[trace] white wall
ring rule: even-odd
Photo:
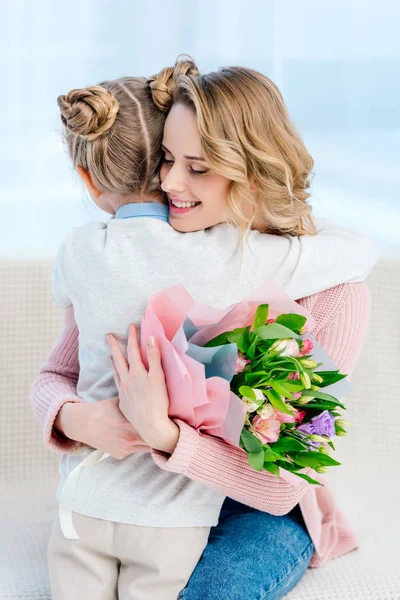
[[[2,8],[2,35],[0,41],[2,88],[0,112],[0,207],[3,224],[0,249],[23,248],[56,248],[71,227],[102,215],[87,200],[71,169],[60,140],[60,127],[56,97],[74,87],[80,87],[123,75],[148,75],[173,62],[181,52],[192,54],[203,72],[224,64],[240,64],[254,67],[271,77],[282,90],[290,112],[315,158],[315,175],[312,203],[316,213],[331,217],[374,234],[383,246],[399,244],[400,208],[399,198],[400,118],[400,38],[399,34],[400,6],[396,1],[334,0],[179,0],[142,2],[136,1],[86,0],[57,3],[47,0],[14,0]]]

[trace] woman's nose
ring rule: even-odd
[[[162,190],[167,193],[175,193],[173,192],[181,193],[185,191],[185,183],[184,178],[177,168],[173,165],[169,170],[166,176],[165,176],[161,185]]]

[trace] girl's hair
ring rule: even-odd
[[[162,76],[158,84],[156,75],[147,80],[142,77],[126,77],[103,82],[96,86],[72,90],[65,95],[59,96],[57,100],[64,129],[64,136],[74,167],[82,167],[90,173],[93,183],[98,189],[120,194],[150,193],[160,190],[158,173],[162,154],[161,146],[165,116],[158,99],[163,94]],[[162,73],[168,71],[170,79],[175,81],[179,75],[198,74],[197,68],[192,71],[194,63],[179,59],[174,67],[163,69]]]
[[[165,102],[163,110],[170,108],[171,102],[180,103],[194,109],[206,159],[214,171],[232,181],[227,201],[231,214],[230,221],[246,232],[257,220],[257,230],[280,235],[284,234],[299,235],[317,233],[311,214],[312,209],[308,202],[311,171],[314,163],[301,138],[291,122],[280,92],[271,80],[256,71],[242,67],[224,67],[215,72],[194,77],[185,75],[178,77],[175,86],[170,86],[169,103]],[[243,198],[254,207],[254,215],[251,221],[244,215],[240,207]]]

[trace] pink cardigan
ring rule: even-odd
[[[260,510],[276,515],[284,515],[299,503],[310,536],[314,544],[315,550],[310,566],[319,568],[329,560],[358,547],[356,536],[335,504],[334,497],[327,484],[327,477],[319,476],[325,487],[311,486],[300,479],[296,486],[265,471],[256,473],[248,464],[246,456],[240,448],[236,449],[213,437],[200,434],[183,422],[178,422],[180,429],[180,438],[172,456],[152,450],[153,458],[160,468],[182,474],[216,488],[231,498]],[[298,301],[312,313],[316,320],[316,326],[312,333],[329,354],[341,372],[349,373],[353,369],[362,345],[369,315],[369,291],[363,282],[340,285]],[[41,368],[39,376],[33,384],[31,392],[31,399],[33,414],[43,427],[45,445],[56,452],[67,453],[80,446],[79,442],[60,437],[53,428],[58,411],[65,402],[82,402],[76,394],[76,386],[79,374],[78,349],[78,332],[72,308],[66,312],[65,326],[55,347]]]

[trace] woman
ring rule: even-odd
[[[246,69],[230,69],[198,78],[181,77],[175,99],[175,105],[168,115],[164,138],[165,160],[161,170],[162,186],[170,198],[172,225],[183,232],[212,225],[215,206],[206,201],[211,195],[222,196],[215,188],[210,189],[207,173],[226,174],[229,215],[238,226],[245,223],[274,232],[295,231],[296,218],[293,207],[306,207],[306,184],[311,164],[301,164],[300,141],[289,144],[289,129],[272,126],[285,118],[276,90],[261,75]],[[187,587],[180,595],[184,598],[279,598],[293,587],[305,572],[314,549],[313,565],[321,564],[334,555],[355,547],[355,540],[344,524],[336,524],[336,543],[329,539],[320,528],[325,525],[322,516],[312,510],[330,499],[326,487],[317,492],[303,483],[293,486],[266,473],[256,473],[249,468],[243,454],[210,437],[200,436],[185,424],[179,423],[179,438],[171,439],[170,456],[153,451],[153,458],[161,468],[183,474],[219,489],[229,496],[266,512],[251,509],[229,500],[225,503],[219,524],[211,534],[210,541]],[[118,411],[116,400],[103,401],[101,406],[83,406],[73,390],[79,373],[76,357],[77,333],[71,313],[64,335],[36,383],[34,399],[37,412],[43,411],[46,435],[65,453],[78,445],[58,436],[52,424],[67,437],[124,457],[135,449],[144,450],[149,439],[154,447],[154,416],[171,432],[164,381],[156,347],[149,349],[155,375],[149,378],[137,356],[134,331],[130,343],[133,361],[131,375],[113,340],[112,345],[121,400],[128,407],[146,406],[149,410],[129,413],[131,427]],[[362,283],[334,288],[301,302],[314,313],[318,325],[314,334],[340,368],[346,372],[353,366],[364,332],[368,310],[368,293]],[[195,158],[204,170],[200,182],[187,180],[187,157]],[[266,116],[252,109],[259,106],[272,107],[263,132],[257,120]],[[168,85],[158,80],[163,95],[168,98]],[[354,328],[347,327],[347,320],[354,311]],[[297,506],[299,501],[308,527],[308,533]],[[100,438],[107,427],[108,444]],[[282,156],[270,146],[274,140]],[[110,439],[110,425],[118,435]],[[238,206],[238,194],[247,201]],[[83,416],[91,419],[91,432]],[[182,207],[182,201],[190,203],[190,207]],[[242,566],[238,573],[236,568],[239,560]],[[287,169],[288,162],[297,168]],[[337,514],[331,505],[330,515]],[[106,414],[113,418],[106,422]]]

